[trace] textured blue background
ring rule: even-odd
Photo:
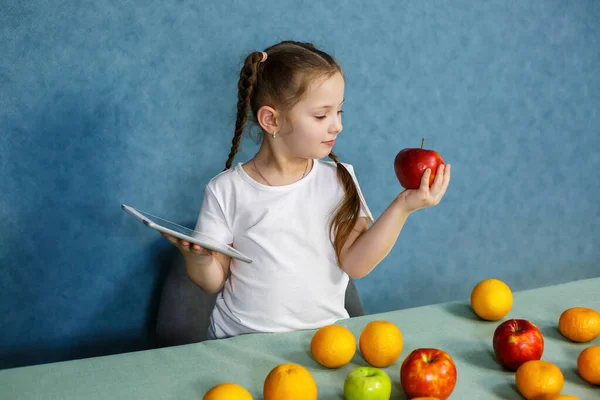
[[[421,138],[454,166],[451,187],[440,206],[411,215],[393,251],[370,275],[357,282],[368,313],[467,298],[475,282],[494,275],[518,290],[600,275],[599,220],[600,112],[600,1],[386,1],[310,2],[286,0],[277,2],[228,0],[219,2],[179,1],[0,1],[0,368],[142,349],[153,346],[153,328],[159,292],[171,246],[155,232],[134,221],[119,208],[124,202],[188,225],[194,224],[206,182],[223,169],[233,132],[237,78],[244,55],[284,39],[312,41],[336,57],[347,73],[344,131],[336,147],[341,160],[353,164],[371,210],[377,218],[401,189],[394,174],[393,159],[401,148],[419,146]],[[236,162],[250,158],[257,147],[251,140],[245,140]]]

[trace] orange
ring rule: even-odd
[[[534,400],[580,400],[580,398],[570,395],[554,395],[552,396],[544,396],[535,398]]]
[[[307,369],[300,365],[291,363],[285,363],[279,365],[270,371],[265,380],[263,391],[264,400],[317,400],[317,386],[315,380]]]
[[[594,339],[600,335],[600,313],[592,309],[583,307],[575,307],[566,310],[562,313],[557,324],[562,335],[575,342],[588,342]]]
[[[518,368],[515,375],[516,384],[519,391],[527,400],[532,399],[543,398],[543,396],[552,396],[560,394],[564,385],[564,377],[560,369],[554,364],[550,362],[542,360],[535,360],[531,361],[527,361]]]
[[[311,341],[311,354],[318,363],[328,368],[338,368],[350,362],[356,351],[356,339],[350,330],[340,325],[335,324],[322,327],[316,331]]]
[[[580,354],[577,360],[577,369],[581,377],[588,382],[595,385],[600,385],[600,346],[591,346],[583,350]]]
[[[506,316],[512,308],[513,302],[513,296],[510,287],[505,283],[496,279],[490,278],[480,282],[473,288],[470,299],[472,308],[476,315],[485,320],[492,321],[496,321]]]
[[[253,400],[253,398],[249,392],[246,389],[239,385],[231,383],[225,383],[214,386],[204,395],[203,400]]]
[[[438,398],[432,397],[419,397],[417,398],[413,398],[409,400],[439,400]]]
[[[359,348],[364,359],[372,366],[381,368],[391,366],[399,357],[403,348],[403,337],[398,327],[390,321],[372,321],[365,326],[359,338]]]

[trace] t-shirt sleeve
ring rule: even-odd
[[[365,199],[363,195],[352,165],[348,164],[344,164],[352,176],[357,188],[361,203],[360,217],[367,217],[369,221],[369,226],[374,223],[374,219]]]
[[[198,217],[195,229],[197,231],[212,237],[217,240],[225,244],[229,244],[233,243],[233,234],[225,214],[223,206],[208,184],[205,189],[203,201]]]

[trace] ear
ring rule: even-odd
[[[264,131],[271,135],[279,130],[278,119],[278,112],[270,106],[262,106],[257,113],[257,121],[261,127]]]

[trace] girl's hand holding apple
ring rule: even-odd
[[[397,197],[396,201],[408,213],[423,208],[434,206],[438,204],[446,191],[450,180],[450,164],[445,164],[440,154],[433,150],[423,148],[424,142],[423,137],[420,148],[406,148],[400,151],[396,156],[394,160],[394,169],[399,182],[407,190],[403,192]]]
[[[437,167],[437,172],[430,188],[429,184],[431,175],[431,168],[426,169],[421,178],[421,182],[418,189],[408,189],[404,191],[396,198],[396,202],[409,213],[420,209],[438,205],[446,191],[450,181],[451,171],[451,164],[442,164]]]

